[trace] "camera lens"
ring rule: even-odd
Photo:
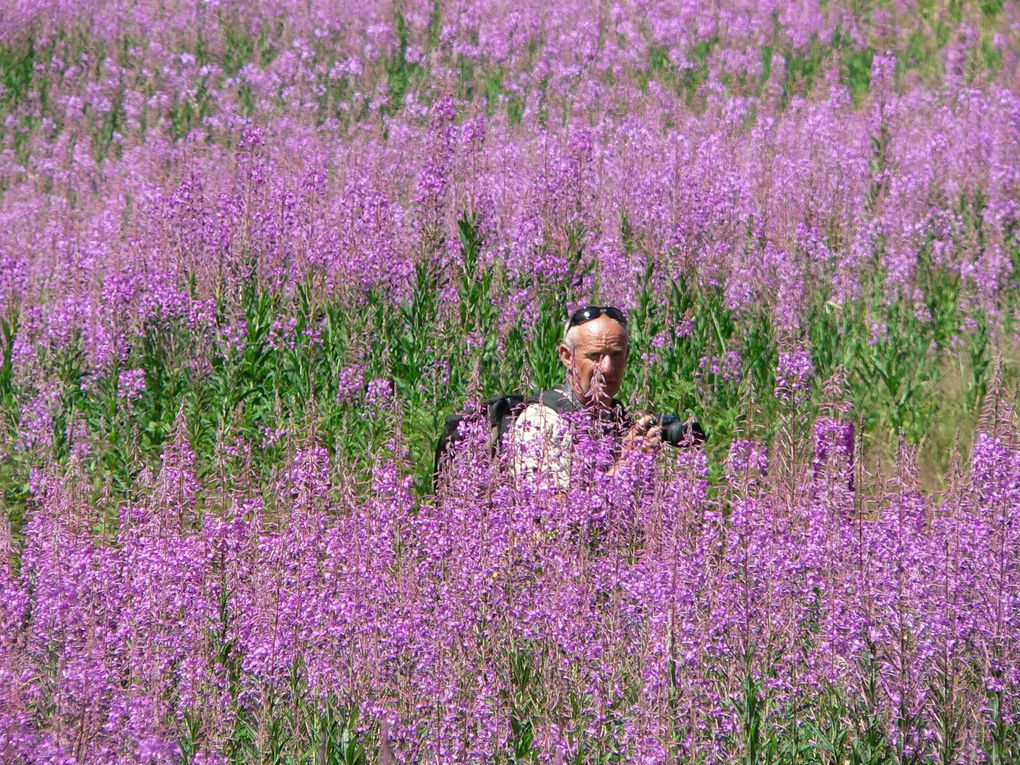
[[[653,424],[661,426],[661,437],[663,442],[675,447],[690,444],[695,445],[705,443],[705,434],[696,422],[688,423],[681,421],[676,415],[656,415]]]

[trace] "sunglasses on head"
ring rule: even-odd
[[[620,310],[614,307],[608,306],[585,306],[575,311],[570,317],[567,329],[580,325],[604,315],[625,326],[627,322],[626,315]]]

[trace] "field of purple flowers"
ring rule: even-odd
[[[1020,353],[1020,9],[1013,0],[896,0],[528,2],[412,0],[391,3],[0,0],[0,763],[823,763],[827,764],[1020,762],[1020,449],[1016,427]],[[431,491],[432,449],[446,415],[485,395],[549,387],[563,381],[555,351],[568,310],[590,301],[627,309],[633,350],[622,393],[634,410],[695,415],[710,435],[704,450],[644,454],[609,472],[611,445],[595,433],[579,443],[568,493],[521,485],[472,429],[439,493]]]

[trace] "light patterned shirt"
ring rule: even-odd
[[[569,488],[573,447],[573,440],[567,420],[551,408],[541,403],[534,403],[527,406],[516,419],[510,431],[510,442],[512,450],[511,463],[515,478],[563,492]]]
[[[569,383],[553,391],[565,400],[563,409],[559,411],[541,402],[532,403],[525,407],[510,429],[511,467],[517,480],[559,491],[566,491],[570,486],[574,452],[574,442],[571,418],[584,409]],[[615,401],[612,410],[603,413],[607,418],[614,417],[622,424],[626,415],[622,405]]]

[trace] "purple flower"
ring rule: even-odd
[[[743,473],[756,474],[760,476],[766,475],[768,468],[768,458],[767,451],[764,446],[755,441],[746,439],[734,439],[730,446],[729,456],[727,460],[727,470],[734,474]]]
[[[362,397],[365,386],[365,367],[362,363],[341,368],[339,375],[336,401],[341,404],[358,402]]]
[[[828,465],[845,476],[848,482],[848,487],[853,491],[854,431],[854,422],[822,417],[815,422],[813,434],[814,444],[814,455],[812,466],[817,478]]]
[[[804,398],[810,390],[810,383],[815,371],[811,356],[808,351],[801,349],[793,351],[781,351],[779,355],[779,361],[776,373],[776,380],[775,397],[783,401],[800,400]]]
[[[384,406],[393,398],[393,387],[390,380],[383,378],[374,378],[368,382],[365,395],[366,404],[372,407],[379,408]]]
[[[146,386],[144,369],[128,369],[120,372],[118,379],[118,394],[121,399],[128,402],[135,402],[139,400],[143,394]]]

